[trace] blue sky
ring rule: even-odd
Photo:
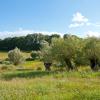
[[[38,32],[44,32],[44,34],[49,34],[56,33],[60,34],[69,33],[74,34],[79,36],[92,35],[99,36],[100,34],[100,0],[0,0],[0,37],[3,38],[11,36],[15,36],[24,35],[31,33]]]

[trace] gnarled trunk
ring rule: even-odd
[[[46,71],[50,71],[51,69],[51,67],[52,63],[44,63],[45,69]]]
[[[97,65],[97,59],[93,58],[91,59],[90,60],[90,65],[92,70],[95,70]]]
[[[70,59],[65,59],[65,61],[68,67],[68,71],[71,70],[75,69],[74,68],[74,67]]]

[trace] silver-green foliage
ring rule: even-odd
[[[86,57],[90,62],[91,68],[94,69],[99,65],[100,65],[100,38],[92,37],[87,38],[85,41],[85,45],[83,53],[84,52],[86,56]]]
[[[42,44],[41,52],[43,61],[46,63],[51,63],[52,61],[52,56],[51,47],[48,42],[44,41],[42,41],[41,46]]]
[[[99,38],[91,37],[87,39],[86,40],[85,51],[86,55],[88,58],[89,59],[93,58],[96,59],[100,59],[100,39]]]
[[[17,65],[23,62],[24,60],[24,58],[20,50],[21,49],[16,48],[15,49],[8,52],[8,57],[11,62],[15,65]]]
[[[78,39],[69,35],[70,36],[66,39],[60,38],[58,39],[56,38],[52,40],[52,54],[54,58],[55,59],[61,62],[64,61],[67,65],[68,67],[74,69],[72,68],[73,64],[73,61],[76,55],[77,51],[79,47],[78,46]]]

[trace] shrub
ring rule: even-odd
[[[43,69],[41,67],[37,67],[37,69],[35,69],[41,71]]]
[[[15,49],[8,52],[8,57],[11,62],[15,65],[17,65],[23,62],[24,60],[24,58],[20,50],[21,49],[16,48]]]
[[[8,61],[4,60],[0,60],[0,64],[10,65],[11,63]]]
[[[12,64],[8,61],[3,61],[2,64],[8,65]]]
[[[32,51],[31,54],[31,56],[33,60],[37,59],[41,59],[41,52],[39,51]]]
[[[33,61],[33,59],[31,58],[26,58],[26,61]]]

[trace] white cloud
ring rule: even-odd
[[[89,25],[88,18],[87,18],[80,13],[81,12],[77,12],[73,15],[72,22],[69,26],[69,28],[71,28],[80,27],[85,25]]]
[[[84,23],[72,23],[74,24],[70,24],[69,27],[70,28],[72,28],[84,26]]]
[[[13,31],[6,31],[0,32],[0,39],[3,39],[9,37],[13,37],[18,36],[16,37],[21,36],[27,36],[25,35],[29,34],[38,33],[36,34],[41,33],[43,34],[46,35],[58,34],[62,36],[63,36],[63,34],[58,32],[53,32],[43,31],[39,31],[29,30],[25,30],[21,28],[17,29],[19,30]]]
[[[92,23],[88,24],[88,26],[99,27],[100,27],[100,23]]]
[[[73,15],[72,22],[83,23],[84,23],[88,22],[88,18],[87,18],[80,13],[81,12],[77,12]]]
[[[89,26],[94,25],[92,23],[88,22],[87,21],[86,26]]]
[[[99,27],[100,27],[100,23],[93,23],[87,22],[86,25],[87,26]]]
[[[87,26],[88,27],[89,26],[96,27],[100,27],[100,23],[95,23],[89,22],[89,19],[81,14],[80,12],[75,12],[77,13],[73,14],[72,22],[69,26],[69,28],[74,28],[78,27]]]
[[[89,31],[85,33],[85,35],[91,37],[91,36],[100,37],[100,32],[90,31]]]

